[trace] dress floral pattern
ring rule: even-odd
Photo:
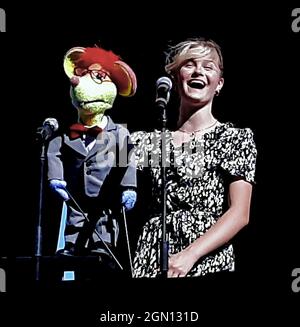
[[[156,277],[160,272],[160,248],[162,235],[161,212],[161,167],[163,162],[166,166],[167,212],[166,222],[169,247],[169,254],[174,254],[182,250],[208,230],[226,210],[227,202],[226,191],[229,183],[236,177],[253,183],[257,153],[252,131],[248,128],[242,129],[236,128],[230,123],[221,123],[213,129],[200,136],[192,133],[189,141],[178,148],[174,145],[171,132],[167,131],[164,137],[159,130],[150,133],[140,132],[133,133],[131,137],[135,148],[135,157],[138,170],[149,169],[151,175],[153,200],[151,217],[145,225],[139,238],[133,264],[135,277]],[[199,276],[225,270],[234,270],[234,252],[231,244],[226,244],[198,261],[186,276]],[[161,144],[163,144],[165,151],[162,157]]]

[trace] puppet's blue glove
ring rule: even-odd
[[[122,194],[122,204],[125,208],[127,210],[131,210],[134,206],[136,202],[137,196],[137,195],[136,191],[132,190],[124,190]]]
[[[50,188],[59,194],[64,201],[65,201],[69,200],[69,196],[65,189],[65,188],[67,184],[65,181],[56,179],[51,179],[49,183],[50,183]]]

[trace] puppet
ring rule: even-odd
[[[67,212],[65,234],[65,247],[58,253],[67,256],[80,255],[88,253],[103,255],[110,255],[107,247],[112,250],[116,247],[119,233],[118,215],[122,204],[128,210],[132,209],[136,200],[136,171],[130,154],[132,149],[129,132],[124,126],[115,123],[105,112],[113,107],[114,101],[118,94],[125,97],[129,97],[135,95],[137,83],[135,74],[131,68],[114,53],[98,47],[74,47],[67,52],[64,58],[64,70],[71,83],[70,92],[71,100],[78,113],[78,121],[62,134],[55,135],[49,143],[47,151],[48,169],[48,179],[51,187],[67,203]],[[79,204],[82,211],[75,204],[73,199]]]

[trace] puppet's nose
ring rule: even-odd
[[[71,83],[73,87],[77,86],[79,83],[79,78],[77,76],[73,76],[70,80]]]

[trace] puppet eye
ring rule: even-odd
[[[87,69],[83,69],[79,67],[76,67],[74,70],[74,74],[77,76],[82,76],[86,75],[89,71]]]
[[[90,72],[91,77],[96,83],[101,84],[105,79],[108,75],[107,72],[106,72],[102,70],[89,70],[89,74]]]
[[[77,66],[74,70],[74,75],[79,76],[83,76],[89,73],[94,82],[98,83],[96,84],[100,84],[108,77],[108,73],[106,71],[97,69],[92,70],[88,69],[85,69],[78,67]]]

